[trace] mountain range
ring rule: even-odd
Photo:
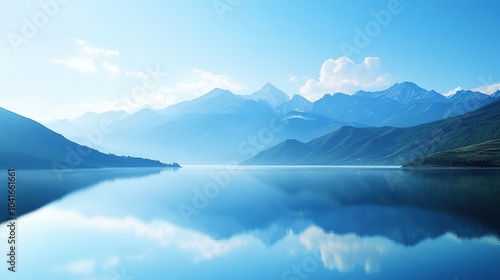
[[[63,136],[52,131],[40,124],[32,120],[16,114],[10,111],[0,108],[0,131],[3,131],[0,135],[0,168],[39,169],[52,169],[64,173],[64,170],[78,168],[130,167],[164,167],[169,166],[171,167],[179,165],[168,165],[156,160],[112,155],[102,153],[94,149],[71,142]]]
[[[333,132],[305,143],[295,140],[287,140],[245,161],[244,164],[273,165],[289,164],[296,165],[304,164],[331,165],[399,165],[423,156],[433,153],[455,149],[492,140],[500,139],[500,99],[472,112],[438,121],[406,128],[385,127],[378,127],[362,128],[349,126],[343,127]]]
[[[80,144],[89,146],[109,153],[124,154],[192,164],[225,164],[231,161],[241,162],[250,158],[267,149],[287,140],[293,145],[293,140],[307,142],[335,131],[342,127],[408,127],[456,116],[479,108],[500,98],[499,92],[489,95],[471,91],[460,91],[450,97],[446,97],[432,90],[424,90],[412,82],[397,83],[386,90],[374,92],[359,91],[352,95],[340,93],[327,94],[315,102],[311,102],[299,95],[295,95],[291,98],[285,93],[269,83],[258,91],[250,95],[236,95],[229,91],[221,89],[215,89],[204,95],[192,100],[179,103],[160,110],[143,109],[131,115],[121,111],[112,111],[98,114],[88,113],[74,120],[61,120],[44,124],[49,128]],[[99,131],[99,126],[103,122],[112,124],[112,130],[108,131],[100,142],[92,141],[92,132]]]

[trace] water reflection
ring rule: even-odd
[[[68,194],[97,184],[103,182],[112,182],[117,179],[138,178],[144,178],[150,175],[158,174],[161,172],[174,171],[178,169],[150,168],[117,168],[115,169],[82,169],[69,171],[59,178],[53,170],[17,170],[17,177],[18,183],[16,191],[16,195],[19,202],[16,207],[18,217],[35,210],[55,200],[60,199]],[[0,194],[1,203],[0,204],[1,209],[8,209],[5,203],[7,200],[7,193],[4,192]],[[0,221],[3,222],[8,218],[6,211],[0,211]]]
[[[404,245],[413,245],[427,238],[434,238],[450,232],[462,238],[490,235],[498,236],[500,231],[500,176],[500,170],[448,169],[437,170],[427,169],[416,170],[396,169],[361,169],[312,169],[289,172],[285,169],[275,171],[271,173],[260,170],[252,170],[248,172],[264,184],[286,194],[286,200],[280,203],[286,205],[286,214],[305,216],[315,224],[326,230],[341,233],[353,232],[362,236],[385,236]],[[299,203],[295,202],[294,198],[299,198]]]
[[[394,243],[382,238],[363,238],[353,234],[340,235],[332,232],[328,233],[316,226],[312,226],[300,234],[300,240],[309,251],[319,250],[323,264],[328,269],[333,270],[337,270],[341,272],[347,272],[352,270],[357,266],[362,266],[367,273],[374,273],[380,271],[380,261],[383,256],[389,254],[391,249],[395,247]]]
[[[304,279],[361,279],[367,277],[371,279],[445,279],[478,277],[500,272],[496,261],[500,256],[499,225],[496,219],[500,213],[499,170],[433,170],[304,168],[246,169],[229,178],[229,183],[187,222],[179,210],[181,204],[191,204],[193,199],[220,170],[186,168],[175,172],[155,172],[146,176],[131,175],[128,179],[96,180],[95,184],[83,190],[65,195],[62,200],[53,202],[19,220],[22,237],[19,255],[27,269],[21,267],[15,278],[3,278],[6,269],[0,270],[0,279],[121,279],[117,275],[128,274],[140,279]],[[35,172],[30,179],[24,174],[25,188],[36,189],[25,182],[34,182],[41,175]],[[424,272],[415,267],[416,259],[420,266],[430,268]],[[89,172],[76,175],[85,178],[95,173]]]

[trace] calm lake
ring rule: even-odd
[[[500,279],[500,170],[456,169],[422,170],[407,170],[398,168],[336,167],[251,167],[237,168],[192,166],[179,169],[125,169],[75,170],[58,178],[53,171],[17,171],[17,232],[16,273],[7,271],[7,187],[0,194],[0,250],[1,254],[0,279],[258,279],[450,279]],[[2,174],[0,182],[6,182],[7,174]]]

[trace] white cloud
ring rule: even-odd
[[[102,62],[102,67],[109,72],[109,78],[113,78],[119,76],[121,72],[119,67],[116,66],[107,61],[103,61],[105,62]]]
[[[348,94],[352,94],[358,90],[364,90],[377,89],[390,84],[393,79],[390,74],[382,72],[380,66],[380,59],[377,57],[366,57],[362,63],[356,64],[347,57],[344,56],[337,59],[330,58],[324,62],[321,68],[319,79],[310,79],[300,88],[300,92],[307,98],[314,101],[320,98],[325,94],[329,93],[342,92]]]
[[[114,56],[118,56],[120,53],[117,51],[97,48],[86,45],[85,41],[78,39],[74,39],[75,43],[80,46],[83,53],[83,57],[76,57],[65,59],[53,59],[52,62],[56,64],[64,65],[77,71],[92,73],[97,71],[98,69],[95,58],[93,55]],[[112,78],[118,76],[121,72],[119,68],[108,61],[103,61],[101,64],[102,69],[109,72],[109,77]],[[99,61],[97,61],[98,66]]]
[[[457,91],[459,91],[463,89],[459,86],[452,90],[447,92],[448,93],[442,94],[447,97],[454,95]]]
[[[287,76],[290,82],[296,82],[297,81],[297,77],[291,74],[288,74]]]
[[[376,272],[380,269],[380,259],[394,246],[392,242],[388,240],[380,238],[369,238],[359,237],[353,234],[339,235],[332,233],[326,233],[320,228],[313,226],[303,232],[300,236],[300,240],[306,247],[309,251],[319,250],[323,264],[327,269],[345,272],[353,270],[357,266],[362,266],[368,274]]]
[[[151,241],[162,247],[173,247],[193,254],[193,261],[209,260],[219,256],[225,255],[246,244],[248,238],[240,237],[233,237],[226,240],[217,240],[207,235],[199,233],[195,233],[188,229],[182,228],[164,221],[159,220],[148,222],[144,222],[136,218],[132,217],[117,218],[113,217],[99,216],[88,217],[74,210],[68,210],[51,207],[46,207],[37,212],[37,220],[30,221],[30,225],[34,227],[39,226],[36,221],[43,221],[44,225],[59,226],[69,226],[78,230],[86,230],[97,231],[101,234],[109,234],[112,236],[119,234],[132,234],[138,239]],[[62,266],[57,266],[54,270],[61,271],[65,271],[73,273],[92,273],[95,266],[95,260],[82,260]],[[110,268],[119,264],[120,260],[117,256],[112,256],[104,261],[103,266]],[[133,259],[143,260],[146,256],[138,256]],[[25,218],[29,221],[32,216]]]
[[[74,39],[75,43],[82,47],[82,51],[86,54],[90,55],[94,55],[113,56],[119,56],[120,52],[116,50],[114,50],[99,48],[87,45],[83,40],[79,39]]]
[[[96,70],[96,66],[94,60],[90,58],[86,57],[82,58],[71,58],[63,60],[64,59],[53,59],[52,62],[56,64],[64,65],[75,70],[81,71],[84,72],[95,72]]]
[[[479,87],[472,89],[474,91],[479,91],[479,92],[491,95],[492,94],[499,90],[500,90],[500,83],[496,83],[496,84],[487,85]]]

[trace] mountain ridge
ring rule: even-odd
[[[264,100],[274,107],[281,105],[286,102],[290,99],[288,95],[270,83],[266,83],[260,90],[250,95],[250,98],[254,100]]]
[[[52,131],[41,124],[30,119],[0,107],[0,130],[8,132],[0,135],[0,167],[5,168],[15,167],[21,169],[51,169],[58,170],[62,169],[83,168],[126,167],[169,167],[179,166],[176,164],[168,165],[161,162],[142,158],[127,157],[105,154],[91,148],[74,143],[67,139],[62,135]]]
[[[142,110],[113,122],[114,130],[108,134],[98,146],[85,140],[84,133],[100,128],[95,126],[79,126],[72,122],[63,122],[45,125],[80,144],[110,153],[129,154],[134,156],[157,157],[164,161],[174,160],[190,164],[223,164],[229,161],[243,161],[256,154],[242,151],[260,152],[288,139],[292,139],[307,142],[334,131],[342,126],[363,127],[410,127],[466,113],[494,101],[494,97],[489,97],[479,102],[474,97],[456,100],[452,102],[434,91],[424,89],[411,82],[404,82],[392,86],[385,90],[374,92],[366,92],[360,91],[353,95],[338,93],[332,95],[327,94],[315,102],[310,102],[300,95],[295,95],[291,98],[269,82],[254,96],[237,95],[227,90],[215,89],[206,94],[189,101],[184,101],[160,110],[148,111]],[[250,139],[257,137],[259,141],[253,149],[240,149],[239,146],[246,146]],[[282,128],[269,134],[272,127]],[[280,104],[274,107],[271,103]],[[269,135],[267,139],[261,135]]]
[[[266,165],[281,164],[354,164],[359,165],[382,164],[399,165],[418,157],[433,153],[462,147],[500,138],[500,100],[472,112],[438,121],[407,128],[383,127],[376,127],[360,128],[347,126],[303,144],[294,144],[302,146],[299,155],[287,154],[291,149],[283,142],[243,162],[242,164],[249,165],[261,164]],[[288,163],[279,159],[288,158]]]

